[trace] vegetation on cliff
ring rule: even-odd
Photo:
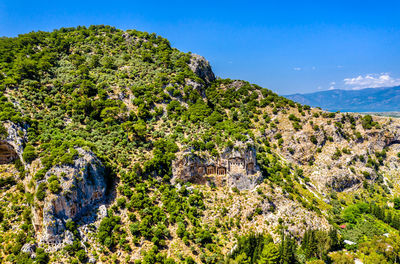
[[[50,32],[34,32],[0,40],[0,121],[10,121],[27,127],[23,155],[13,164],[1,165],[0,256],[3,263],[85,262],[168,263],[180,262],[195,263],[318,263],[327,262],[350,263],[355,258],[392,263],[399,261],[398,249],[400,221],[398,193],[400,185],[396,173],[400,138],[394,130],[399,121],[381,117],[326,112],[293,102],[257,85],[243,81],[214,78],[210,67],[203,58],[172,48],[168,40],[156,35],[134,30],[123,31],[109,26],[64,28]],[[31,209],[41,212],[46,205],[46,198],[64,194],[63,175],[44,177],[53,167],[72,166],[79,155],[77,148],[90,150],[101,159],[107,170],[107,212],[101,219],[86,224],[76,218],[63,223],[74,239],[58,251],[51,250],[52,245],[38,242],[39,227],[33,225]],[[186,151],[214,159],[227,150],[233,150],[237,141],[255,148],[263,180],[255,190],[241,191],[214,184],[198,185],[180,181],[171,185],[172,163],[179,153]],[[31,243],[35,245],[36,258],[24,247]],[[383,245],[390,246],[392,250],[386,251]],[[356,243],[349,246],[344,240]]]

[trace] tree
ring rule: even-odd
[[[39,201],[43,201],[46,195],[46,184],[42,182],[43,183],[40,183],[37,189],[36,196],[36,197]]]
[[[400,210],[400,197],[396,197],[395,199],[394,197],[394,209],[399,210]]]
[[[57,176],[53,175],[49,177],[48,182],[48,186],[49,190],[53,193],[57,193],[60,192],[61,189],[59,180],[58,180]]]
[[[36,249],[36,254],[35,263],[42,264],[47,264],[49,262],[49,258],[48,254],[43,250],[45,249],[39,248]]]
[[[330,247],[330,251],[335,251],[339,249],[340,248],[340,244],[338,236],[337,229],[333,228],[331,228],[329,232],[330,242],[331,246]]]
[[[260,259],[258,260],[258,264],[275,264],[279,263],[279,254],[277,246],[274,243],[270,242],[264,246]]]
[[[99,227],[97,236],[101,243],[108,247],[109,248],[113,247],[115,242],[114,239],[115,232],[118,231],[118,225],[120,222],[120,217],[116,216],[112,216],[110,217],[105,217],[101,222]]]
[[[324,264],[326,263],[322,260],[318,259],[319,260],[315,260],[307,261],[306,264]]]
[[[295,254],[296,245],[293,239],[283,234],[282,237],[282,242],[281,242],[279,251],[280,253],[280,263],[283,264],[289,264],[296,263],[296,258],[294,252]]]
[[[251,262],[251,261],[250,257],[247,256],[245,252],[244,252],[240,254],[235,258],[236,263],[245,264],[250,264]]]
[[[353,264],[354,262],[354,258],[350,253],[343,251],[337,251],[329,254],[329,256],[333,262],[333,263],[338,264]]]
[[[146,124],[143,120],[139,119],[138,122],[133,125],[133,128],[136,134],[139,138],[144,138],[147,132],[147,128]]]
[[[35,159],[37,155],[36,154],[35,149],[31,144],[27,144],[25,147],[23,154],[23,158],[25,162],[30,163]]]

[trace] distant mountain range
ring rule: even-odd
[[[325,110],[333,111],[352,112],[377,112],[400,111],[400,86],[394,87],[372,88],[357,90],[342,90],[338,89],[318,92],[303,94],[298,94],[286,95],[285,97],[299,103],[309,105],[315,107],[320,107]]]

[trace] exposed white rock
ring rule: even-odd
[[[195,54],[192,54],[190,60],[189,67],[196,75],[202,79],[207,83],[209,83],[215,80],[215,76],[208,61],[203,57],[199,55]]]
[[[4,164],[12,162],[18,158],[23,162],[22,156],[26,133],[26,129],[18,125],[8,121],[4,122],[4,126],[7,130],[7,136],[4,140],[0,140],[0,164]],[[26,168],[26,164],[25,165]]]
[[[100,205],[98,209],[98,218],[102,219],[106,217],[107,217],[107,209],[105,205]]]
[[[46,173],[45,178],[42,182],[46,181],[51,175],[56,175],[58,178],[62,187],[62,191],[57,194],[48,194],[43,205],[43,209],[37,208],[34,209],[33,219],[35,230],[39,239],[40,243],[45,243],[57,248],[61,244],[65,242],[70,242],[71,238],[69,233],[65,232],[65,223],[68,219],[79,220],[85,212],[96,211],[96,207],[105,199],[106,183],[105,178],[105,167],[97,157],[91,152],[80,148],[78,150],[79,156],[75,158],[73,165],[68,165],[54,166]],[[89,218],[85,218],[86,221],[94,221],[95,219]]]
[[[21,249],[22,252],[25,253],[29,254],[29,256],[34,257],[36,249],[36,244],[32,243],[27,243],[23,245]]]

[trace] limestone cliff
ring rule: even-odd
[[[0,164],[5,164],[13,162],[16,159],[20,158],[21,161],[23,161],[22,156],[25,139],[26,129],[14,123],[10,122],[5,122],[4,125],[7,131],[7,134],[4,139],[0,140]]]
[[[266,130],[264,136],[274,139],[278,134],[282,136],[283,142],[279,149],[282,156],[286,161],[302,168],[307,176],[316,187],[318,192],[326,194],[333,190],[341,192],[361,187],[363,181],[375,180],[382,175],[396,175],[398,171],[398,165],[399,161],[397,155],[400,151],[400,120],[374,116],[373,120],[381,124],[380,128],[365,129],[362,125],[363,114],[352,114],[353,126],[343,121],[346,114],[338,114],[329,120],[317,115],[323,115],[323,112],[313,108],[310,115],[303,117],[301,130],[296,131],[286,117],[279,115],[275,118],[280,121],[277,128]]]
[[[240,190],[251,189],[255,187],[261,178],[261,173],[256,161],[256,150],[251,147],[237,146],[233,148],[226,148],[219,158],[213,157],[200,157],[190,152],[185,152],[179,155],[179,157],[172,163],[173,177],[172,181],[175,182],[179,179],[186,182],[201,183],[201,184],[208,183],[214,184],[218,186],[223,186],[236,187]]]
[[[199,55],[195,54],[192,54],[190,60],[189,67],[196,75],[202,79],[207,83],[209,83],[215,80],[215,76],[208,61],[203,57]]]
[[[57,176],[60,182],[61,190],[58,194],[48,194],[45,199],[41,207],[34,208],[34,226],[38,236],[40,243],[47,243],[52,245],[62,243],[65,236],[65,222],[69,219],[76,220],[85,213],[89,211],[93,211],[100,202],[104,201],[106,189],[105,173],[106,173],[104,165],[92,152],[80,148],[78,149],[79,156],[74,158],[73,165],[67,165],[55,166],[46,173],[44,180],[38,182],[38,185],[45,182],[53,175]]]

